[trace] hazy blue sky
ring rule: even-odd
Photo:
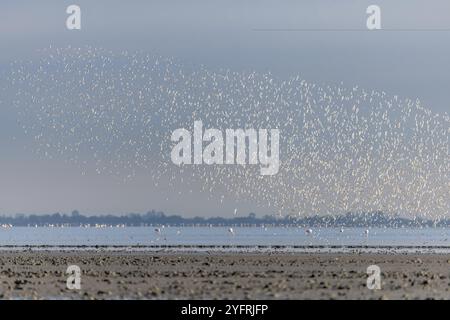
[[[111,0],[41,1],[3,0],[0,5],[0,72],[4,72],[13,60],[32,59],[38,49],[54,46],[76,46],[89,45],[114,50],[141,50],[178,58],[187,63],[202,64],[213,70],[227,68],[238,71],[251,70],[270,72],[280,78],[298,74],[309,81],[320,84],[334,84],[342,82],[348,87],[357,85],[423,101],[427,107],[436,112],[448,111],[450,94],[450,32],[443,29],[450,29],[450,1],[397,0],[393,1],[333,0],[296,1],[278,0],[157,0],[127,1]],[[125,184],[107,176],[81,176],[78,168],[55,159],[51,161],[38,158],[27,148],[32,142],[23,133],[16,123],[16,110],[7,105],[0,105],[0,213],[65,212],[77,209],[84,213],[117,213],[155,209],[191,215],[226,215],[238,206],[241,212],[267,213],[265,209],[243,201],[218,204],[216,200],[207,200],[200,191],[175,197],[168,196],[171,190],[153,186],[150,178],[143,173],[136,179]],[[364,29],[366,24],[366,7],[371,4],[379,4],[382,10],[382,27],[388,29],[422,29],[422,31],[384,31],[379,32],[359,31],[256,31],[261,28],[280,29]],[[66,7],[71,4],[80,5],[82,12],[82,31],[69,31],[65,29]],[[0,101],[10,93],[1,90]],[[425,29],[442,29],[438,31],[425,31]]]

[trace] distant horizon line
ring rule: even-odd
[[[270,216],[279,219],[283,219],[287,217],[299,219],[311,217],[323,217],[327,216],[332,217],[336,217],[350,215],[370,215],[381,214],[387,216],[411,219],[417,219],[417,218],[433,220],[439,220],[443,218],[432,218],[419,215],[412,217],[398,213],[389,213],[381,210],[363,211],[348,211],[344,213],[338,213],[334,214],[326,213],[313,213],[308,215],[304,214],[294,214],[290,213],[284,214],[278,214],[274,213],[270,214],[258,214],[251,210],[245,215],[233,213],[231,210],[229,215],[209,215],[205,216],[199,215],[188,215],[177,213],[168,213],[162,210],[150,209],[152,210],[113,212],[109,213],[83,212],[79,210],[46,212],[20,212],[10,213],[0,212],[0,218],[10,217],[48,216],[56,215],[65,216],[73,216],[71,215],[87,217],[107,217],[111,216],[118,217],[122,217],[134,215],[144,216],[150,214],[162,215],[166,217],[177,216],[187,219],[200,218],[208,219],[209,218],[240,218],[247,217],[250,215],[255,215],[255,217],[266,217]]]
[[[350,212],[334,215],[326,214],[322,215],[316,214],[302,217],[290,215],[280,216],[276,214],[259,216],[252,212],[245,216],[239,216],[235,215],[226,217],[221,216],[211,217],[185,217],[175,214],[167,215],[163,212],[154,210],[143,213],[131,213],[119,215],[108,214],[100,215],[84,215],[75,210],[68,214],[57,213],[40,215],[36,214],[17,214],[13,216],[5,216],[0,214],[0,225],[9,226],[56,226],[113,225],[134,226],[169,225],[177,226],[194,225],[232,226],[241,225],[268,225],[283,226],[290,225],[322,227],[367,227],[371,226],[404,227],[443,226],[450,227],[450,217],[432,219],[421,217],[404,217],[394,214],[387,214],[381,211],[377,211],[362,213],[354,213]]]

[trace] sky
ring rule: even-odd
[[[49,47],[90,46],[102,48],[116,52],[137,50],[174,58],[195,67],[201,65],[210,70],[227,69],[238,72],[268,72],[281,79],[298,75],[310,82],[325,86],[339,84],[349,88],[356,86],[418,100],[435,113],[448,112],[450,73],[450,3],[445,0],[436,1],[400,0],[393,1],[329,0],[302,1],[274,0],[205,0],[177,1],[173,0],[129,1],[106,0],[86,1],[48,1],[3,0],[0,5],[0,75],[7,73],[13,61],[32,60],[39,56],[38,50]],[[0,109],[0,214],[69,212],[76,209],[85,214],[143,212],[153,209],[190,216],[232,215],[235,207],[243,216],[252,211],[258,214],[271,213],[273,209],[246,199],[207,197],[200,187],[192,186],[193,192],[185,193],[182,188],[161,184],[155,185],[151,175],[143,171],[126,183],[108,175],[81,175],[79,167],[57,158],[47,159],[33,153],[33,142],[17,122],[17,109],[2,102]],[[372,4],[380,5],[383,31],[366,31],[366,7]],[[82,14],[82,30],[67,30],[65,26],[67,5],[79,4]],[[6,90],[5,77],[1,76],[0,85],[0,101],[8,101],[12,93]]]

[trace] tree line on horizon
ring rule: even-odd
[[[446,219],[436,220],[417,218],[412,219],[398,216],[387,215],[382,212],[362,213],[347,213],[343,215],[316,215],[301,217],[291,216],[279,217],[272,215],[266,215],[262,217],[257,217],[255,213],[249,213],[247,217],[235,216],[227,218],[223,217],[183,217],[179,215],[167,215],[162,212],[153,210],[143,214],[133,213],[122,215],[93,215],[87,216],[81,214],[76,210],[69,214],[62,214],[58,213],[43,215],[30,214],[30,215],[18,214],[14,216],[0,216],[0,224],[6,224],[16,226],[32,226],[65,225],[70,226],[93,225],[105,225],[146,226],[159,225],[190,226],[194,225],[206,226],[210,225],[215,226],[237,226],[241,225],[250,226],[286,226],[293,225],[309,227],[431,227],[450,226],[450,220]]]

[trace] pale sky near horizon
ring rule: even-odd
[[[239,72],[245,71],[269,72],[282,79],[299,74],[310,82],[324,85],[342,83],[347,87],[359,86],[422,101],[426,107],[436,113],[448,112],[450,96],[450,3],[446,0],[421,1],[417,0],[375,1],[345,0],[341,1],[327,0],[304,1],[284,0],[190,0],[138,0],[130,1],[108,0],[41,1],[7,0],[0,3],[0,76],[8,72],[10,62],[35,59],[37,50],[48,47],[85,46],[101,47],[115,52],[140,50],[179,59],[188,64],[203,65],[212,70],[229,69]],[[30,149],[31,141],[17,123],[17,111],[9,105],[0,104],[0,214],[70,212],[75,209],[84,214],[142,212],[154,209],[189,216],[231,216],[235,207],[242,216],[252,212],[262,215],[272,210],[241,199],[228,198],[222,203],[215,198],[210,199],[199,189],[187,195],[163,185],[155,187],[144,171],[135,179],[126,183],[105,175],[81,175],[78,167],[57,159],[48,160],[37,156]],[[365,31],[367,15],[365,11],[369,4],[378,4],[382,11],[382,28],[392,30],[376,32]],[[82,30],[69,32],[65,26],[66,7],[72,4],[80,5],[82,12]],[[4,76],[0,80],[0,103],[12,92],[4,92]],[[327,31],[309,31],[300,29],[327,29]],[[255,29],[299,29],[289,31]],[[333,31],[333,29],[352,29],[353,31]]]

